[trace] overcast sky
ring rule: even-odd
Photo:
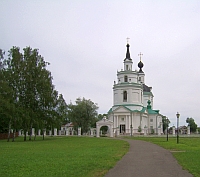
[[[139,61],[138,53],[143,52],[142,60],[144,64],[145,79],[145,83],[153,88],[154,100],[154,109],[160,110],[160,113],[169,117],[172,125],[176,125],[176,112],[180,111],[180,125],[187,125],[185,121],[187,117],[193,117],[200,127],[200,19],[200,0],[81,0],[0,0],[0,48],[7,51],[13,46],[17,46],[21,48],[28,46],[39,49],[39,53],[51,64],[48,68],[51,72],[53,76],[53,82],[59,92],[63,94],[67,103],[73,102],[79,97],[84,97],[98,104],[99,108],[99,113],[106,113],[112,107],[113,101],[113,93],[112,89],[114,80],[117,80],[116,72],[123,68],[123,62],[126,52],[126,38],[130,37],[130,51],[134,64],[133,68],[138,70],[137,65]]]

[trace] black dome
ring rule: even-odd
[[[138,64],[139,69],[140,68],[139,72],[142,72],[143,73],[142,69],[144,65],[141,60]]]
[[[140,61],[138,64],[138,66],[140,69],[143,68],[144,64]]]

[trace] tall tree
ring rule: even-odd
[[[66,122],[67,116],[67,105],[64,99],[62,94],[59,94],[56,107],[57,116],[57,120],[56,122],[57,126],[59,126],[64,123]]]
[[[21,118],[19,115],[19,111],[22,109],[19,109],[19,95],[20,87],[19,83],[20,79],[19,79],[22,72],[21,70],[22,56],[19,50],[20,50],[19,48],[15,47],[13,47],[9,52],[8,59],[5,59],[3,63],[4,65],[3,72],[4,70],[4,77],[7,83],[12,94],[10,98],[10,107],[13,109],[10,111],[9,120],[9,126],[8,124],[9,130],[8,129],[9,134],[8,135],[10,135],[10,132],[11,128],[12,128],[14,132],[14,136],[13,137],[15,137],[15,133],[17,128],[20,126],[19,123]],[[5,92],[8,94],[8,91]],[[9,140],[9,136],[8,137],[8,142]],[[13,139],[14,142],[14,138]]]
[[[1,93],[0,98],[2,98],[0,102],[1,106],[0,111],[0,115],[3,115],[4,119],[0,121],[7,125],[8,129],[12,128],[14,132],[18,129],[23,129],[24,133],[24,140],[26,140],[26,132],[29,131],[29,141],[32,137],[32,128],[38,128],[47,129],[51,126],[56,124],[57,127],[62,122],[62,118],[64,117],[66,104],[62,96],[54,89],[54,85],[52,83],[52,79],[51,72],[47,70],[47,66],[49,63],[44,61],[43,57],[39,54],[38,49],[33,49],[29,47],[24,48],[21,54],[19,47],[12,47],[9,52],[8,59],[4,59],[1,50],[0,53],[0,67],[1,65],[0,74],[0,83],[1,81],[0,89]],[[9,110],[7,114],[8,108]]]
[[[186,124],[187,122],[189,127],[190,126],[191,133],[192,132],[196,132],[197,128],[197,124],[195,122],[193,118],[187,118],[186,120]]]
[[[76,130],[79,127],[81,127],[82,131],[82,133],[87,133],[90,127],[91,127],[93,123],[97,118],[98,113],[97,112],[98,108],[97,104],[91,101],[90,99],[88,100],[84,98],[83,99],[79,98],[76,99],[76,103],[74,106],[71,102],[68,106],[68,115],[70,119],[73,123]]]

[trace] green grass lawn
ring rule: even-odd
[[[196,177],[200,177],[200,137],[196,138],[190,137],[180,137],[179,139],[179,143],[178,145],[175,137],[170,137],[168,142],[166,141],[166,137],[159,137],[161,138],[155,137],[133,137],[133,139],[148,141],[170,150],[179,163],[183,168],[184,169],[186,169],[192,174]]]
[[[0,140],[0,176],[5,177],[44,177],[65,177],[63,176],[71,177],[75,176],[76,177],[96,177],[103,176],[108,170],[114,166],[119,159],[127,152],[129,148],[129,144],[127,142],[114,139],[104,138],[75,137],[48,137],[43,141],[41,137],[37,137],[36,141],[29,141],[23,142],[23,137],[16,138],[16,142],[6,142],[6,140]]]

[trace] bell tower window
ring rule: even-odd
[[[126,76],[124,76],[124,82],[128,82],[128,77]]]
[[[126,70],[128,70],[128,65],[126,65]]]
[[[127,102],[127,91],[124,91],[123,94],[123,101],[126,102]]]

